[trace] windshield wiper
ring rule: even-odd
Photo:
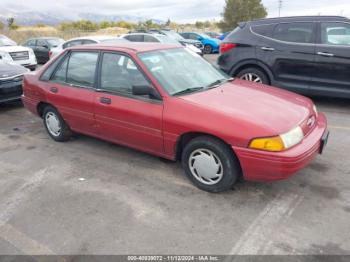
[[[207,86],[208,89],[215,88],[219,86],[225,82],[229,81],[227,80],[229,79],[219,79],[221,80],[217,80]]]
[[[197,91],[202,90],[205,88],[203,87],[191,87],[175,93],[172,95],[178,96],[176,95],[180,95],[192,93]]]

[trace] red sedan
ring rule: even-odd
[[[49,135],[56,141],[62,142],[69,140],[73,132],[89,135],[133,148],[175,161],[180,159],[188,177],[198,188],[211,192],[221,192],[231,188],[241,175],[247,180],[262,181],[273,181],[287,178],[310,163],[316,155],[322,152],[328,138],[327,123],[325,116],[317,111],[311,100],[302,96],[272,87],[230,78],[199,56],[182,47],[165,45],[127,43],[83,46],[69,49],[51,61],[35,74],[25,75],[24,83],[23,104],[32,112],[42,118]]]

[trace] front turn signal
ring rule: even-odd
[[[252,140],[252,141],[249,146],[252,149],[264,150],[265,151],[278,152],[283,151],[285,148],[283,141],[280,136],[275,136],[277,137],[263,138],[259,138]]]

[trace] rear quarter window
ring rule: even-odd
[[[252,26],[251,28],[252,32],[254,32],[256,34],[267,37],[272,37],[272,33],[275,26],[275,24],[269,24],[265,25],[260,25]]]

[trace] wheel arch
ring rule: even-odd
[[[236,65],[231,69],[230,74],[231,76],[235,76],[241,71],[248,68],[252,67],[260,70],[265,73],[268,78],[269,83],[270,85],[273,81],[274,77],[272,72],[267,65],[258,60],[246,60],[241,62]]]
[[[42,118],[43,116],[44,108],[48,106],[54,107],[55,108],[54,106],[49,103],[45,102],[39,102],[37,106],[37,111],[38,115]]]

